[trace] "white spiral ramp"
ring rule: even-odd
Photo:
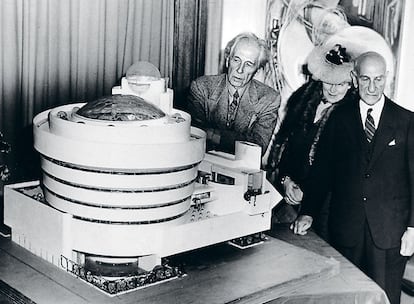
[[[134,256],[150,254],[160,246],[162,235],[157,236],[161,226],[178,224],[190,207],[198,165],[204,159],[205,143],[205,132],[190,126],[191,118],[187,113],[173,109],[174,115],[148,121],[114,122],[83,119],[76,115],[77,109],[85,105],[81,103],[61,106],[38,114],[34,119],[34,146],[41,156],[41,164],[43,173],[42,184],[46,202],[58,210],[74,216],[70,234],[72,239],[71,243],[74,250],[98,255],[113,256]],[[153,233],[152,243],[147,237]],[[128,235],[116,239],[116,235]],[[175,115],[181,119],[170,118]]]

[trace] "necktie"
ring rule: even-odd
[[[236,90],[233,95],[233,98],[229,106],[227,118],[227,127],[231,127],[234,121],[237,108],[239,95],[237,91],[238,90]]]
[[[239,95],[237,89],[233,95],[233,99],[231,105],[232,106],[235,108],[237,107]]]
[[[371,113],[373,109],[371,108],[369,108],[367,112],[367,116],[365,122],[365,131],[368,143],[369,142],[371,142],[374,136],[375,132],[375,123]]]

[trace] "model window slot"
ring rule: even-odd
[[[235,185],[235,180],[234,178],[220,173],[214,172],[213,173],[213,181],[220,184],[231,185]]]

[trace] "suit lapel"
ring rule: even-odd
[[[255,109],[254,105],[258,102],[257,91],[253,81],[252,80],[241,97],[240,102],[239,108],[237,112],[236,118],[236,122],[235,128],[239,130],[247,130],[251,118],[255,113]]]
[[[350,120],[348,121],[344,121],[345,128],[347,128],[350,135],[350,138],[354,138],[357,150],[359,151],[363,150],[363,148],[366,143],[366,139],[363,125],[362,124],[360,111],[359,104],[359,99],[355,99],[357,100],[350,101],[354,104],[350,104],[348,109],[350,112]]]
[[[248,104],[254,106],[259,101],[257,89],[255,84],[254,80],[251,80],[251,81],[248,87],[247,86],[247,91],[245,95],[248,97]]]
[[[245,91],[240,99],[240,104],[236,115],[235,126],[236,130],[247,130],[251,119],[256,115],[256,105],[259,101],[258,100],[258,93],[253,79],[249,84]],[[210,97],[212,108],[212,115],[217,123],[222,124],[221,127],[225,127],[225,123],[227,119],[228,105],[228,90],[226,84],[226,78],[225,73],[218,83],[217,86],[213,92]]]
[[[213,92],[210,97],[211,102],[209,103],[212,105],[211,112],[213,119],[216,123],[222,123],[224,124],[220,127],[224,127],[227,118],[228,104],[228,91],[226,85],[226,76],[227,75],[223,74]]]
[[[370,169],[375,163],[379,157],[387,146],[390,141],[394,138],[395,134],[394,120],[394,116],[392,107],[390,103],[386,98],[383,110],[382,111],[378,127],[376,131],[373,143],[372,156],[368,166]]]

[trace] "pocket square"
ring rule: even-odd
[[[396,145],[396,142],[394,138],[392,141],[388,143],[388,146],[392,146]]]

